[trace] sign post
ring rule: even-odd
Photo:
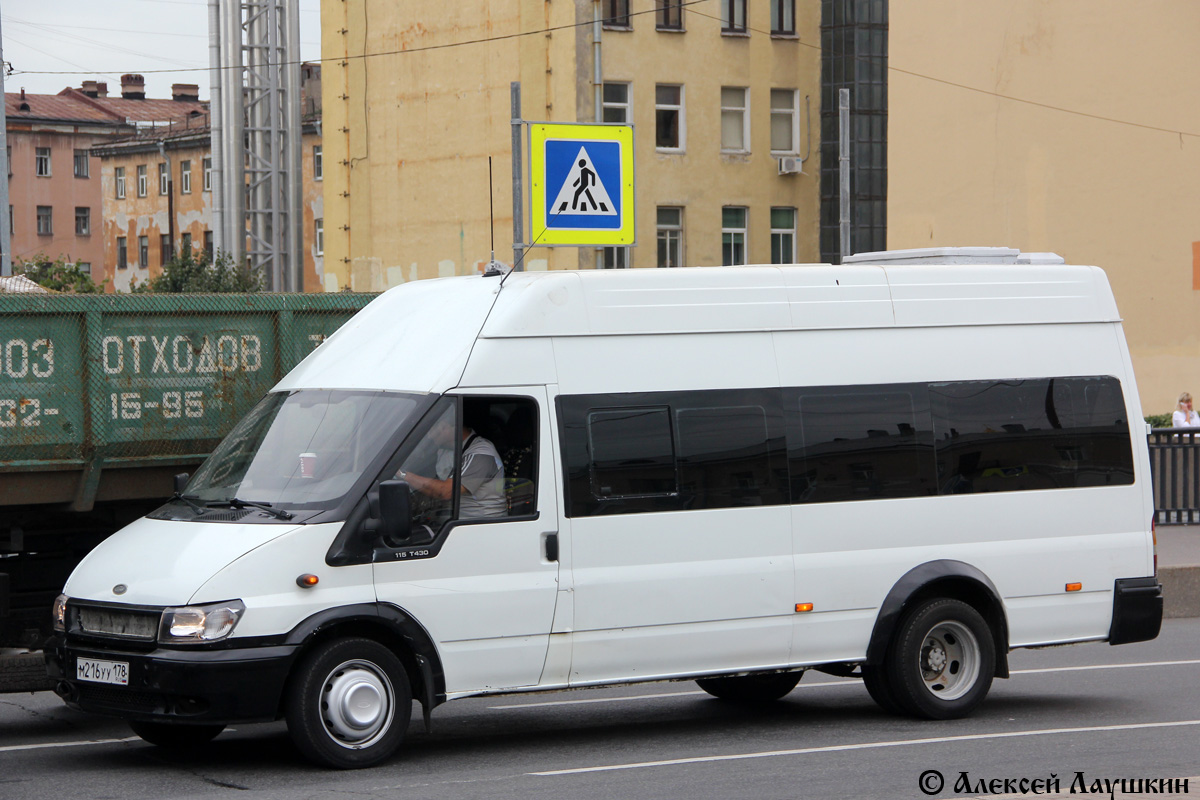
[[[557,123],[530,123],[530,246],[629,246],[635,244],[633,127],[621,125]]]

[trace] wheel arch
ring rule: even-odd
[[[307,653],[325,643],[336,639],[358,637],[374,640],[387,647],[399,658],[407,673],[414,697],[422,703],[427,724],[431,710],[446,700],[445,677],[440,657],[431,637],[421,624],[401,607],[385,603],[366,603],[327,609],[304,620],[287,635],[287,644],[299,645],[293,659],[293,666]]]
[[[1009,678],[1008,660],[1009,642],[1007,618],[1000,595],[991,580],[979,569],[965,562],[944,559],[924,563],[908,571],[893,586],[880,607],[868,646],[866,664],[876,666],[883,664],[887,649],[903,614],[917,602],[936,597],[944,597],[959,600],[975,608],[988,624],[994,641],[996,658],[995,677]]]

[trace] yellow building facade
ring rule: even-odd
[[[1180,391],[1200,392],[1200,193],[1195,188],[1200,169],[1200,57],[1195,35],[1200,29],[1200,4],[1187,0],[1135,4],[1116,0],[1020,0],[990,4],[940,0],[907,0],[890,8],[888,247],[893,248],[969,245],[993,245],[1059,253],[1070,263],[1094,264],[1106,269],[1122,313],[1145,413],[1170,412]]]
[[[592,0],[463,0],[450,7],[437,0],[413,0],[402,4],[346,0],[322,5],[324,139],[325,289],[381,290],[414,279],[475,273],[488,262],[493,240],[498,261],[512,262],[511,81],[520,83],[524,121],[590,122],[596,119],[593,80],[594,29]],[[636,245],[627,251],[533,247],[524,258],[526,269],[571,269],[602,264],[641,267],[818,260],[820,48],[820,3],[803,0],[688,4],[606,0],[600,4],[607,21],[600,36],[605,121],[634,125]],[[524,241],[536,240],[540,232],[525,230]]]

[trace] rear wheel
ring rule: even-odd
[[[990,689],[995,669],[995,648],[991,632],[983,617],[972,607],[958,600],[942,598],[926,601],[916,606],[903,618],[888,653],[886,668],[896,703],[907,713],[932,719],[951,719],[966,716],[980,704]]]
[[[696,681],[699,687],[714,697],[732,702],[747,703],[760,703],[778,700],[792,691],[801,679],[803,672],[793,672],[721,678],[700,679]]]
[[[300,751],[311,761],[326,766],[345,769],[373,766],[391,756],[401,744],[411,717],[412,699],[410,684],[402,664],[393,652],[376,641],[357,638],[337,640],[311,652],[298,663],[288,690],[286,718],[290,735]]]
[[[198,725],[176,724],[142,721],[131,721],[130,726],[134,733],[146,741],[157,746],[174,749],[183,749],[206,744],[224,730],[225,725]]]
[[[862,668],[862,678],[870,696],[881,709],[890,714],[901,715],[906,713],[897,702],[895,697],[895,693],[888,680],[887,668],[883,666],[870,666],[864,664]]]

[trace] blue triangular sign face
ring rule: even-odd
[[[617,216],[617,211],[585,147],[581,147],[562,185],[549,209],[552,215],[566,214],[581,216]]]

